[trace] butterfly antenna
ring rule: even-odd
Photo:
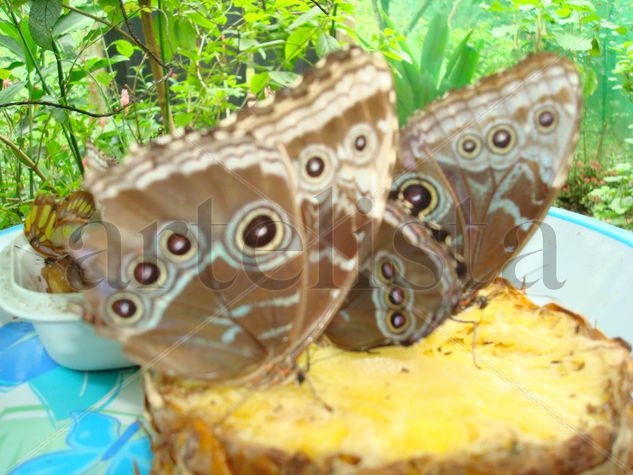
[[[481,366],[477,363],[476,348],[475,348],[478,335],[478,329],[482,319],[481,315],[479,321],[469,320],[465,320],[459,319],[453,316],[450,316],[449,319],[458,323],[469,324],[473,326],[473,330],[471,346],[471,351],[473,363],[476,368],[482,370]],[[489,304],[487,298],[482,296],[485,300],[478,304],[481,312],[483,313],[483,308]],[[475,300],[479,299],[479,295]]]

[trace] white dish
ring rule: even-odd
[[[551,208],[543,223],[541,230],[536,232],[515,260],[516,265],[511,261],[502,273],[516,288],[521,288],[524,280],[529,284],[526,290],[528,296],[538,304],[553,302],[580,314],[609,337],[620,337],[633,344],[633,233],[613,226],[598,220],[557,208]]]
[[[22,232],[13,235],[10,243],[0,251],[0,287],[0,307],[9,315],[32,323],[45,348],[53,360],[63,366],[77,370],[101,370],[128,367],[134,364],[124,356],[120,343],[102,337],[96,334],[93,328],[82,320],[77,309],[83,298],[80,293],[58,294],[45,293],[45,285],[40,275],[44,260],[29,245]]]

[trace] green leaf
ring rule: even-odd
[[[443,87],[440,93],[444,93],[448,90],[460,88],[471,83],[476,72],[480,57],[479,52],[473,47],[468,45],[460,46],[453,55],[454,59],[449,64],[443,83]]]
[[[113,42],[115,46],[118,53],[128,58],[132,56],[134,52],[134,46],[130,42],[126,40],[121,39]]]
[[[16,56],[24,60],[24,52],[22,46],[14,39],[8,36],[0,35],[0,46],[5,48],[11,52]]]
[[[7,79],[11,77],[11,71],[7,69],[0,69],[0,79],[3,80]]]
[[[216,30],[217,28],[216,24],[209,20],[199,12],[193,12],[188,15],[189,19],[201,27],[212,32]]]
[[[516,36],[518,28],[518,25],[500,25],[502,26],[493,27],[490,31],[494,38],[504,38],[502,37],[512,38]]]
[[[338,41],[334,37],[330,35],[325,32],[321,32],[317,38],[316,47],[316,52],[319,57],[323,57],[336,50],[341,47]]]
[[[298,76],[296,73],[285,71],[271,71],[269,74],[271,80],[278,85],[285,87],[292,85]]]
[[[305,26],[296,29],[287,38],[284,50],[285,60],[290,61],[297,57],[305,48],[314,34],[317,30],[317,27],[311,26]]]
[[[626,197],[616,197],[609,205],[610,208],[618,214],[620,215],[624,214],[633,207],[633,196],[628,196]]]
[[[595,71],[590,67],[585,67],[581,69],[581,73],[583,88],[583,97],[587,98],[591,96],[595,91],[598,85],[598,78]]]
[[[569,51],[590,51],[592,48],[592,39],[575,34],[571,33],[564,32],[560,33],[553,33],[554,40],[558,43],[558,45],[562,48]]]
[[[298,27],[310,22],[315,18],[323,14],[321,10],[316,6],[314,6],[309,10],[304,13],[297,18],[288,28],[289,31],[295,30]]]
[[[394,70],[394,80],[397,102],[397,108],[400,125],[406,124],[407,120],[416,111],[414,93],[408,80],[401,61],[397,60],[395,61],[390,61]]]
[[[87,28],[94,23],[94,20],[77,12],[71,11],[70,13],[59,18],[54,27],[52,36],[57,37],[68,34],[76,30],[83,28]]]
[[[183,113],[178,113],[174,115],[174,122],[177,127],[183,127],[191,125],[194,118],[194,114],[189,112],[181,112]]]
[[[173,21],[169,25],[170,29],[172,29],[172,41],[179,47],[185,49],[193,49],[196,47],[198,36],[196,29],[189,20],[177,17],[175,17]]]
[[[60,108],[54,107],[51,112],[51,115],[55,120],[61,124],[65,124],[69,121],[69,116],[68,111]]]
[[[5,104],[11,102],[16,95],[23,89],[26,83],[24,81],[20,81],[13,84],[8,87],[1,90],[0,93],[0,104]]]
[[[446,52],[449,37],[448,14],[444,12],[435,15],[430,24],[424,42],[420,58],[420,66],[421,70],[425,71],[432,80],[434,85],[438,85],[439,76]]]
[[[34,42],[43,49],[52,49],[53,34],[55,25],[62,13],[62,9],[61,0],[31,0],[31,5],[28,22],[29,29]]]
[[[270,81],[270,77],[268,72],[258,73],[253,75],[250,80],[249,85],[250,89],[253,94],[257,95],[267,86]]]
[[[246,51],[259,45],[259,43],[257,40],[249,38],[240,38],[239,40],[238,47],[239,51]]]

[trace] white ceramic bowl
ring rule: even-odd
[[[610,337],[621,337],[633,344],[633,233],[581,215],[557,208],[551,208],[540,231],[536,232],[516,259],[508,264],[503,273],[517,288],[521,288],[523,280],[530,284],[527,288],[527,295],[538,304],[554,302],[584,316],[593,325]]]
[[[77,311],[77,307],[81,302],[83,297],[80,293],[57,294],[46,293],[41,273],[43,259],[31,248],[22,232],[11,234],[11,242],[0,251],[0,307],[9,315],[32,323],[45,348],[52,359],[61,365],[76,370],[99,370],[120,368],[134,365],[131,361],[124,356],[120,343],[98,336],[91,326],[82,321]]]

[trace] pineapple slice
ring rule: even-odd
[[[207,385],[147,373],[145,380],[147,413],[154,429],[155,473],[241,474],[245,473],[388,474],[591,473],[627,473],[633,466],[633,359],[625,342],[608,339],[580,317],[554,305],[539,307],[501,280],[480,293],[485,297],[456,316],[461,322],[449,320],[425,340],[410,347],[389,347],[367,353],[346,352],[330,346],[312,346],[309,355],[310,368],[303,380],[292,377],[278,385],[262,389]]]

